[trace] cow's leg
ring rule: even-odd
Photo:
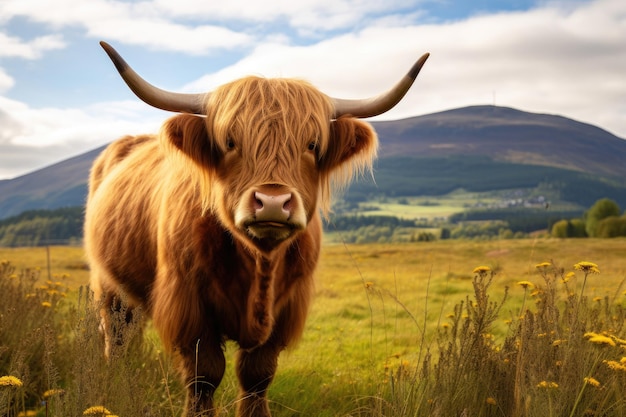
[[[237,404],[237,411],[236,415],[239,417],[270,417],[270,412],[266,395],[267,390],[273,379],[277,368],[278,357],[282,349],[270,339],[266,344],[251,350],[239,350],[237,360],[236,369],[240,387],[240,392]]]
[[[137,320],[134,313],[134,308],[124,301],[121,296],[111,292],[103,294],[100,312],[101,322],[100,326],[104,335],[105,347],[105,358],[111,359],[123,353],[128,349],[130,341],[135,335],[137,331],[141,332],[141,324],[136,322]]]
[[[225,370],[226,363],[221,343],[214,339],[206,338],[198,340],[192,347],[179,348],[180,358],[179,366],[187,388],[186,404],[185,408],[187,417],[206,416],[213,416],[215,412],[213,401],[213,396],[223,377]]]
[[[93,299],[95,306],[99,313],[100,322],[99,329],[104,339],[104,354],[107,359],[110,359],[117,354],[120,348],[124,349],[128,346],[128,342],[135,332],[128,332],[128,325],[134,322],[133,307],[129,305],[117,291],[116,286],[112,283],[114,282],[104,270],[93,265],[90,280],[90,288],[93,293]]]

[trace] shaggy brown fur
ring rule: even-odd
[[[91,285],[97,299],[102,300],[102,323],[108,352],[118,336],[108,317],[120,297],[132,307],[141,306],[151,316],[165,345],[177,354],[180,371],[188,388],[188,413],[212,413],[214,392],[222,378],[225,367],[223,344],[227,338],[240,344],[236,367],[240,388],[237,416],[270,416],[265,393],[275,374],[279,352],[296,341],[302,333],[313,289],[313,275],[320,251],[321,231],[320,210],[327,213],[332,186],[346,184],[356,172],[370,167],[377,148],[377,136],[368,124],[347,116],[331,122],[332,107],[327,97],[302,81],[248,77],[222,87],[211,95],[206,118],[181,114],[166,121],[158,136],[125,137],[110,145],[95,162],[91,174],[85,225],[86,250],[91,267]],[[290,197],[282,208],[290,217],[258,221],[262,195],[269,199]]]

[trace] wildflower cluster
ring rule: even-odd
[[[557,383],[553,381],[547,381],[543,380],[537,384],[537,388],[546,389],[556,389],[559,387],[558,383]]]
[[[18,402],[19,396],[18,392],[23,386],[22,380],[12,375],[7,375],[0,377],[0,415],[6,415],[11,414],[11,410],[17,409],[19,404]],[[24,408],[22,404],[21,408]]]
[[[41,306],[45,308],[52,308],[56,306],[59,301],[66,298],[69,288],[62,281],[69,279],[69,274],[64,274],[60,275],[56,274],[52,276],[53,280],[47,280],[42,284],[36,286],[33,292],[30,292],[25,295],[25,299],[33,299],[40,303]]]
[[[473,271],[474,297],[456,305],[453,313],[446,315],[439,327],[439,361],[432,365],[430,355],[424,362],[422,373],[433,378],[435,389],[423,394],[429,400],[425,414],[446,415],[490,415],[489,407],[497,406],[501,415],[558,415],[557,410],[569,410],[565,415],[596,414],[601,404],[618,404],[617,409],[626,414],[626,401],[622,399],[626,384],[626,342],[622,335],[626,328],[626,313],[620,303],[611,306],[604,298],[599,302],[585,295],[585,283],[588,277],[599,274],[601,269],[592,262],[580,262],[568,271],[548,261],[534,265],[540,280],[528,279],[517,281],[516,286],[524,297],[518,314],[507,320],[509,333],[502,337],[494,336],[492,324],[501,311],[501,304],[490,300],[489,289],[495,274],[489,266],[478,266]],[[443,408],[443,404],[454,404],[456,400],[460,408]],[[592,364],[582,358],[596,358]],[[534,304],[526,306],[527,299],[534,300]],[[586,390],[593,390],[593,394],[583,395]],[[481,403],[476,403],[475,398],[484,398]]]

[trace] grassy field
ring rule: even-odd
[[[616,416],[626,411],[626,405],[608,394],[624,390],[626,379],[616,380],[597,398],[579,388],[582,378],[565,375],[560,369],[572,354],[579,354],[581,374],[598,368],[599,355],[585,365],[591,348],[569,342],[574,352],[562,349],[563,359],[551,350],[551,344],[566,338],[565,333],[599,331],[624,339],[623,328],[617,326],[625,299],[623,282],[626,278],[626,239],[592,240],[527,239],[483,241],[440,241],[427,243],[366,245],[325,245],[317,276],[317,294],[301,344],[281,356],[278,374],[270,392],[274,416],[379,416],[383,415],[452,416],[467,410],[467,415],[508,416],[582,415],[587,407],[597,415]],[[43,412],[38,400],[45,389],[56,388],[82,392],[80,399],[66,395],[63,411],[78,410],[97,401],[120,415],[131,416],[138,402],[143,404],[141,415],[179,415],[184,395],[154,333],[148,326],[144,346],[116,366],[103,368],[98,358],[98,344],[84,335],[96,335],[95,323],[78,301],[79,287],[89,282],[81,248],[53,247],[47,248],[0,249],[0,260],[7,260],[16,268],[12,276],[29,267],[39,276],[38,286],[59,283],[70,288],[65,297],[52,305],[73,337],[59,335],[54,354],[72,355],[73,360],[61,359],[54,366],[55,372],[39,370],[48,377],[34,378],[24,365],[16,366],[20,350],[0,339],[0,363],[2,375],[21,371],[20,377],[31,381],[24,408]],[[234,415],[236,383],[230,367],[217,395],[221,415]],[[600,275],[575,272],[565,287],[559,280],[581,261],[591,261],[599,266]],[[503,384],[492,374],[468,373],[452,378],[452,372],[467,368],[467,358],[486,364],[480,372],[495,372],[511,384]],[[548,377],[558,380],[561,400],[537,386]],[[561,312],[558,319],[545,319],[546,298],[554,284],[552,306]],[[490,282],[482,285],[475,267],[488,266]],[[579,330],[568,317],[582,317],[583,306],[586,315]],[[449,388],[461,380],[479,390]],[[552,365],[534,365],[543,357],[554,359]],[[11,322],[0,322],[0,331],[9,332]],[[550,340],[545,346],[534,345],[542,336]],[[554,402],[549,415],[541,402]],[[541,290],[532,295],[524,281]],[[237,348],[232,344],[226,345],[230,356]],[[501,366],[518,361],[514,370]],[[465,349],[466,340],[480,341]],[[536,268],[542,262],[551,262],[550,267]],[[90,372],[91,378],[82,380],[81,374]],[[493,378],[499,389],[485,382]],[[521,368],[528,369],[529,375],[519,375]],[[530,321],[536,328],[530,334],[528,328]],[[539,328],[543,327],[555,326],[550,332]],[[50,281],[48,277],[48,253],[50,261]],[[601,354],[613,357],[608,349]],[[4,397],[0,396],[0,416]]]
[[[541,195],[550,201],[551,210],[578,210],[582,208],[572,203],[560,201],[553,190],[537,188],[535,189],[524,189],[481,192],[472,192],[459,189],[444,195],[432,196],[421,196],[394,198],[385,198],[359,203],[360,210],[355,210],[350,213],[367,216],[392,216],[409,220],[435,220],[444,219],[454,214],[461,213],[471,208],[488,207],[496,207],[512,199],[527,198],[532,195]]]

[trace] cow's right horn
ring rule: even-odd
[[[430,53],[424,53],[415,63],[408,73],[394,86],[386,92],[374,97],[363,99],[332,99],[334,104],[334,117],[337,118],[343,115],[349,115],[360,118],[366,118],[376,116],[386,112],[395,106],[405,95],[417,77],[422,67],[428,58]]]
[[[198,114],[205,114],[205,104],[210,93],[202,94],[192,94],[178,93],[166,91],[156,87],[146,81],[137,74],[125,61],[117,52],[115,49],[105,42],[101,40],[100,44],[113,62],[120,75],[133,92],[142,100],[151,106],[168,111]]]

